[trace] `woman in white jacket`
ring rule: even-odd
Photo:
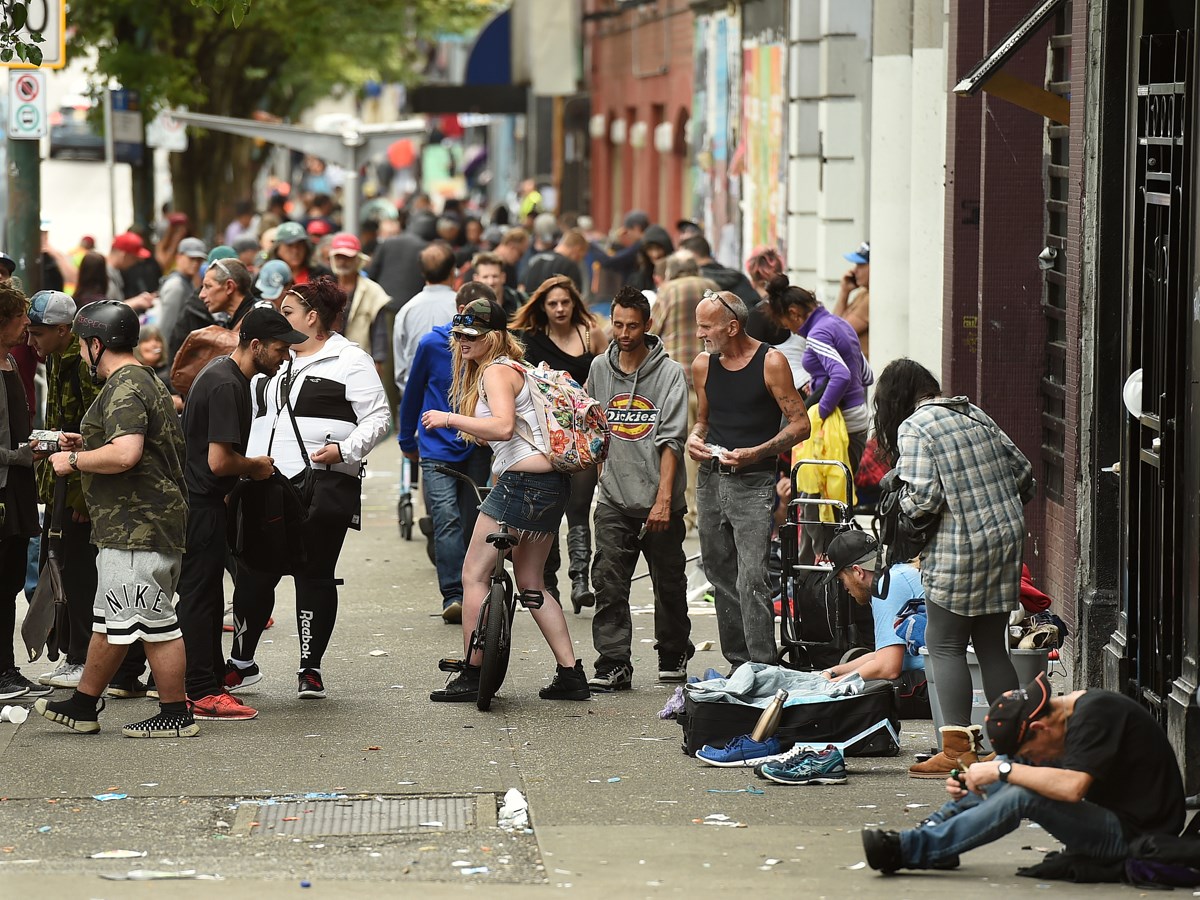
[[[313,481],[312,499],[303,532],[307,560],[302,570],[294,574],[300,651],[298,697],[305,699],[326,697],[321,663],[336,621],[338,595],[335,569],[348,528],[360,528],[360,478],[366,455],[389,433],[390,417],[386,394],[370,354],[331,329],[347,303],[347,296],[330,277],[322,277],[284,292],[280,310],[294,328],[310,337],[293,348],[294,358],[273,377],[257,376],[252,382],[252,425],[246,453],[271,455],[279,472],[300,484],[311,465]],[[269,560],[261,570],[239,560],[233,602],[235,636],[224,682],[231,693],[259,682],[262,677],[253,655],[272,612],[280,574],[270,572]]]

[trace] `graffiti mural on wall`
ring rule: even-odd
[[[737,146],[737,133],[740,122],[739,96],[740,68],[740,29],[737,17],[721,12],[696,18],[694,48],[694,95],[691,124],[693,209],[713,248],[714,254],[721,263],[740,268],[741,243],[740,184],[730,171],[732,148]]]
[[[742,175],[744,247],[751,248],[766,245],[785,250],[783,224],[786,220],[786,97],[785,69],[786,49],[783,42],[768,41],[765,37],[745,40],[742,53],[743,113],[742,142],[735,157],[735,172]]]

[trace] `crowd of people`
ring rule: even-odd
[[[167,216],[152,250],[145,234],[123,232],[103,256],[86,239],[73,254],[44,253],[45,289],[28,298],[0,253],[0,629],[15,629],[16,595],[28,584],[29,548],[55,541],[68,617],[49,639],[62,662],[33,681],[21,674],[7,641],[0,649],[0,700],[29,697],[41,715],[78,733],[97,733],[106,700],[156,696],[159,712],[122,728],[127,737],[193,737],[203,720],[247,721],[259,713],[242,698],[266,676],[254,656],[273,615],[278,562],[230,554],[226,503],[241,483],[287,478],[307,507],[295,550],[298,700],[328,695],[323,659],[338,619],[340,556],[349,531],[361,527],[360,481],[367,456],[395,428],[401,450],[419,472],[443,621],[461,625],[465,658],[432,702],[476,701],[481,665],[469,642],[496,558],[487,539],[503,521],[518,539],[511,555],[515,590],[556,659],[542,699],[577,700],[634,686],[630,585],[639,557],[646,557],[653,591],[657,682],[685,682],[693,652],[683,540],[696,531],[729,674],[746,663],[778,664],[770,543],[789,499],[825,496],[792,481],[791,460],[819,445],[855,477],[868,451],[899,479],[901,513],[933,523],[922,557],[880,568],[881,547],[865,532],[824,526],[808,511],[799,563],[820,561],[875,621],[875,651],[824,669],[821,676],[899,679],[924,665],[891,626],[909,602],[926,604],[926,643],[943,722],[939,752],[909,769],[912,777],[945,779],[952,801],[913,830],[863,832],[868,864],[883,872],[957,866],[959,853],[993,839],[1028,815],[1088,859],[1127,854],[1134,834],[1178,832],[1183,791],[1172,753],[1150,717],[1133,702],[1091,690],[1053,699],[1044,677],[1021,689],[1007,651],[1007,616],[1017,603],[1033,466],[994,421],[965,397],[946,397],[933,374],[911,359],[892,361],[876,379],[868,360],[870,244],[852,250],[832,309],[790,279],[777,249],[755,248],[740,270],[720,265],[699,225],[681,220],[672,233],[635,210],[610,237],[596,233],[588,217],[543,213],[532,189],[523,194],[518,225],[501,209],[486,223],[450,203],[436,213],[425,196],[360,234],[338,231],[330,198],[318,194],[295,220],[275,197],[262,214],[243,203],[211,250],[177,213]],[[539,364],[568,373],[606,410],[612,442],[603,466],[560,473],[525,368]],[[985,730],[997,755],[984,753],[984,728],[972,723],[968,645],[975,651],[991,708]],[[566,599],[577,613],[594,605],[590,673],[570,636]],[[1156,760],[1131,775],[1121,761],[1141,752]],[[30,440],[35,424],[57,434],[49,450]],[[45,365],[44,411],[31,383],[37,365]],[[448,466],[487,490],[484,499],[442,470]],[[558,541],[566,517],[566,572]]]

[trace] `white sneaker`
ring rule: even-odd
[[[45,673],[37,677],[37,683],[48,686],[52,684],[52,680],[65,674],[70,667],[64,656],[57,668],[51,672]]]
[[[84,667],[83,665],[66,665],[64,670],[61,674],[55,673],[46,684],[52,687],[61,688],[77,688],[80,682]]]

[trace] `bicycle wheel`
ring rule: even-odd
[[[506,675],[511,641],[510,622],[508,611],[508,596],[511,586],[501,583],[493,583],[486,601],[486,620],[482,623],[483,641],[477,708],[482,711],[488,711],[492,699],[502,685]]]
[[[414,519],[413,506],[411,500],[406,502],[402,500],[399,511],[399,526],[402,538],[406,541],[411,541],[413,534]]]

